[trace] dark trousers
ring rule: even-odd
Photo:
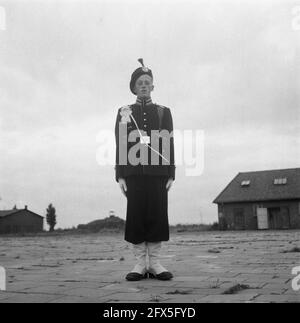
[[[168,206],[168,194],[166,186],[169,177],[163,176],[139,175],[133,175],[125,178],[127,187],[127,193],[126,191],[127,201],[126,223],[125,230],[125,240],[134,244],[138,244],[145,241],[150,242],[169,241]]]

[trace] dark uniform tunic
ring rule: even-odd
[[[163,108],[163,114],[160,122],[157,104],[152,103],[151,99],[141,100],[138,98],[135,104],[130,106],[134,118],[138,127],[143,135],[147,135],[151,138],[149,144],[168,160],[167,161],[140,142],[139,135],[136,137],[136,141],[131,141],[129,136],[132,131],[138,133],[135,125],[131,117],[129,122],[120,124],[122,118],[121,113],[121,107],[118,111],[115,128],[116,144],[116,155],[115,178],[117,182],[120,178],[124,178],[126,182],[127,188],[126,196],[127,200],[126,223],[125,232],[125,240],[131,243],[137,244],[146,241],[150,242],[169,241],[168,204],[168,193],[166,187],[167,182],[169,178],[175,179],[173,124],[170,108],[159,106],[159,108]],[[163,139],[155,136],[151,136],[151,130],[161,130],[168,130],[171,136],[163,143]],[[130,163],[129,152],[134,146],[141,149],[134,150],[137,158],[140,158],[140,162],[133,165]],[[126,160],[120,156],[121,150],[126,152]],[[153,145],[157,139],[158,144]]]

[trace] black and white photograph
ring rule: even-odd
[[[0,0],[0,303],[96,303],[106,307],[97,316],[104,319],[197,318],[197,304],[216,303],[300,303],[300,0],[8,0]],[[138,304],[146,306],[143,312],[132,308]]]

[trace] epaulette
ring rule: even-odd
[[[167,108],[167,107],[156,103],[154,104],[162,108]]]

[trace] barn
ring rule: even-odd
[[[19,233],[34,232],[38,232],[43,231],[43,222],[44,218],[41,216],[31,211],[25,205],[25,209],[19,209],[15,208],[11,210],[0,210],[0,234]]]
[[[212,201],[218,205],[218,217],[220,229],[239,230],[274,229],[300,229],[300,168],[292,168],[290,169],[285,169],[245,172],[238,173],[219,195]]]

